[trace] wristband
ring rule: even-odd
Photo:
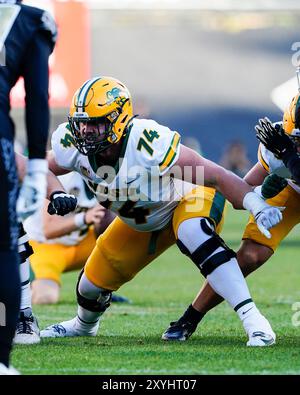
[[[256,186],[254,189],[254,192],[258,195],[264,200],[265,200],[264,196],[262,194],[262,185],[258,185],[260,186]]]
[[[85,221],[85,212],[82,212],[75,214],[74,219],[75,225],[78,226],[76,227],[80,229],[82,228],[86,228],[88,226]]]
[[[27,173],[40,173],[47,174],[48,172],[48,163],[46,159],[29,159],[27,163]]]
[[[249,192],[244,196],[243,203],[243,207],[247,210],[251,212],[254,217],[258,214],[264,209],[268,206],[258,194],[254,192]]]
[[[62,194],[67,195],[67,193],[65,191],[57,190],[53,192],[52,192],[49,197],[50,202],[51,201],[55,199],[55,195],[59,195]]]

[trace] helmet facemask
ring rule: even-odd
[[[113,125],[119,115],[115,110],[113,113],[103,117],[89,117],[79,113],[68,117],[69,123],[74,139],[74,143],[79,152],[85,155],[92,155],[103,151],[110,147],[113,143]]]
[[[300,147],[300,106],[298,105],[296,105],[295,110],[295,128],[291,134],[291,138],[297,148]]]
[[[294,143],[295,147],[299,148],[300,146],[300,94],[297,94],[292,100],[289,106],[284,113],[283,118],[283,129],[285,133],[291,140]]]

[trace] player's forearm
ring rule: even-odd
[[[205,185],[208,186],[213,187],[223,194],[228,201],[232,203],[232,204],[235,209],[244,209],[243,201],[246,194],[252,191],[252,187],[239,177],[233,173],[217,165],[214,166],[214,171],[208,171],[206,175],[205,168],[204,171]]]
[[[48,102],[49,98],[48,93],[49,80],[48,65],[48,60],[51,50],[49,43],[45,39],[41,33],[36,35],[30,47],[24,60],[23,72],[26,95],[26,124],[28,144],[29,159],[44,159],[46,155],[46,148],[48,136],[49,122],[49,106]]]
[[[171,168],[170,172],[174,174],[175,177],[194,184],[210,186],[221,192],[232,204],[235,208],[240,209],[245,208],[255,215],[266,205],[261,198],[252,191],[252,187],[243,180],[231,172],[212,162],[202,157],[194,151],[182,145],[180,155],[175,165]],[[180,171],[176,171],[176,167],[178,167]],[[192,170],[187,172],[184,170]],[[188,179],[186,176],[188,173]]]
[[[247,183],[248,184],[252,186],[258,186],[262,184],[264,180],[268,175],[269,174],[262,166],[258,161],[248,172],[244,177],[244,179]]]
[[[17,168],[19,180],[22,181],[24,178],[26,174],[27,162],[27,158],[24,156],[20,154],[15,152],[15,157]]]
[[[186,180],[198,185],[203,185],[215,188],[220,192],[232,203],[235,208],[242,209],[243,207],[243,199],[246,193],[253,189],[243,180],[229,171],[209,160],[204,158],[194,151],[189,149],[185,146],[181,146],[181,154],[178,162],[184,174],[185,174],[184,170],[187,166],[192,170],[191,175],[193,180]]]
[[[49,113],[47,109],[47,103],[48,99],[44,98],[40,100],[43,104],[44,109],[42,110],[43,117],[38,120],[32,121],[34,113],[38,112],[36,109],[36,105],[37,101],[32,101],[27,106],[26,117],[27,121],[26,123],[28,132],[27,133],[28,147],[29,159],[45,159],[46,153],[46,149],[48,137],[49,117]],[[39,120],[41,122],[38,125]]]
[[[44,232],[44,236],[48,239],[58,238],[66,235],[81,228],[86,227],[85,223],[84,225],[84,213],[80,213],[68,216],[69,217],[63,217],[55,215],[51,216],[45,212],[44,219],[44,226],[43,230]],[[83,220],[80,222],[81,217]]]
[[[257,219],[261,214],[265,210],[269,207],[260,196],[256,193],[252,191],[252,187],[243,180],[237,176],[221,167],[214,164],[210,165],[208,163],[208,173],[205,177],[205,180],[211,184],[210,186],[212,186],[221,192],[232,204],[234,208],[239,209],[246,209]],[[268,232],[263,234],[269,236]]]
[[[44,236],[48,239],[58,238],[66,235],[76,230],[77,230],[73,216],[72,217],[64,218],[59,218],[59,217],[55,215],[53,219],[55,219],[55,221],[53,221],[45,223],[44,228]]]

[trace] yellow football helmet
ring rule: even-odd
[[[76,92],[73,97],[68,118],[70,127],[74,138],[76,148],[84,155],[89,155],[101,152],[113,144],[119,142],[123,135],[125,135],[128,124],[133,117],[133,113],[131,96],[125,85],[116,79],[109,77],[96,77],[85,82]],[[93,140],[84,138],[80,130],[80,125],[89,123],[96,125],[104,125],[105,131],[100,142],[99,140],[100,130],[99,128],[99,136]]]
[[[283,118],[283,128],[285,133],[291,137],[294,141],[298,143],[300,139],[300,93],[298,93],[292,100],[289,106],[284,113]]]

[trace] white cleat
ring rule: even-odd
[[[247,346],[256,347],[261,347],[270,346],[274,344],[275,344],[276,340],[275,339],[275,333],[274,336],[272,335],[264,332],[258,331],[257,332],[253,332],[251,336],[249,336],[249,339],[247,343]]]
[[[4,365],[5,364],[0,363],[0,375],[20,375],[19,371],[18,371],[14,368],[11,366],[9,368]]]
[[[276,343],[276,336],[272,329],[270,324],[268,320],[264,316],[259,313],[259,315],[255,317],[251,316],[252,320],[244,320],[249,322],[244,322],[244,327],[247,333],[248,333],[249,339],[246,346],[257,347],[263,347],[270,346]]]
[[[71,320],[66,321],[56,324],[51,325],[41,331],[40,336],[43,338],[53,338],[66,337],[89,336],[96,336],[99,326],[99,322],[91,324],[85,324],[80,322],[78,317],[76,317]]]
[[[14,344],[23,345],[27,345],[38,344],[40,341],[40,332],[37,320],[35,316],[31,312],[28,316],[25,312],[20,312],[20,313],[17,325],[16,333],[14,339]]]

